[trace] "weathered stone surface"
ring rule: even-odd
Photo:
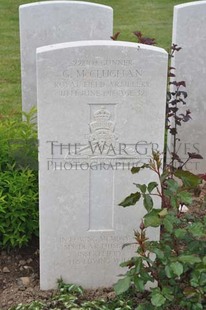
[[[128,195],[137,190],[133,184],[154,181],[154,177],[149,170],[139,173],[140,179],[129,171],[133,165],[148,162],[152,147],[163,150],[164,136],[165,108],[167,64],[167,53],[160,48],[124,42],[98,41],[86,41],[61,44],[40,48],[37,52],[38,124],[40,148],[39,158],[40,178],[40,223],[41,240],[40,244],[41,284],[42,289],[54,288],[58,278],[62,277],[65,282],[80,284],[87,288],[93,288],[111,286],[117,279],[117,275],[123,272],[118,264],[134,254],[135,246],[122,248],[123,244],[134,241],[133,230],[137,229],[145,212],[141,203],[134,207],[124,208],[117,205]],[[158,230],[151,230],[149,235],[157,240],[159,234]],[[156,207],[160,206],[157,200]]]
[[[45,1],[21,5],[19,9],[20,19],[20,33],[21,55],[22,98],[22,107],[23,111],[28,112],[31,108],[36,105],[37,100],[36,91],[36,48],[47,45],[65,42],[84,40],[102,40],[109,39],[112,34],[113,29],[113,9],[107,6],[87,2],[69,1]]]
[[[197,159],[191,160],[185,167],[194,173],[206,173],[206,141],[205,137],[206,127],[205,117],[206,113],[206,89],[205,85],[206,77],[206,7],[206,1],[197,1],[195,2],[187,3],[180,5],[174,6],[173,35],[173,43],[178,44],[182,49],[174,55],[172,66],[176,68],[175,72],[177,81],[186,81],[186,91],[188,92],[187,105],[183,108],[181,108],[179,113],[184,113],[188,108],[192,112],[190,121],[182,124],[182,127],[178,126],[178,136],[181,142],[177,142],[177,146],[178,154],[183,161],[186,160],[188,152],[193,153],[200,153],[204,158],[203,160]],[[170,147],[172,150],[172,140],[170,143]]]

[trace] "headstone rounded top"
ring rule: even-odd
[[[42,1],[40,2],[36,2],[20,5],[19,8],[22,9],[33,7],[44,6],[44,5],[47,6],[52,5],[52,6],[56,5],[60,5],[65,4],[69,6],[69,5],[71,6],[75,5],[76,7],[79,6],[85,5],[93,7],[98,7],[108,9],[112,11],[113,11],[112,7],[100,4],[92,3],[93,2],[77,1]]]
[[[22,105],[23,111],[28,112],[30,111],[31,107],[36,106],[37,99],[36,92],[36,48],[53,44],[58,44],[64,42],[70,42],[84,40],[107,40],[112,36],[113,30],[113,9],[108,6],[87,2],[79,1],[42,1],[21,5],[19,8],[20,32],[21,58],[22,95]]]
[[[143,44],[130,42],[122,41],[114,41],[116,42],[109,40],[94,40],[96,41],[90,40],[91,41],[83,40],[85,41],[80,41],[68,42],[51,45],[49,45],[37,48],[37,54],[40,53],[48,52],[61,49],[64,49],[76,47],[80,47],[93,46],[91,47],[98,46],[106,46],[104,47],[112,46],[129,47],[134,48],[138,50],[147,50],[156,52],[163,53],[166,55],[168,54],[164,49],[159,47]]]
[[[205,5],[206,3],[206,1],[193,1],[195,2],[190,2],[181,4],[174,6],[174,9],[184,9],[188,7],[188,8],[191,7],[197,6],[199,7],[201,5]]]

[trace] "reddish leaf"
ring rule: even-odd
[[[188,152],[188,155],[190,159],[203,159],[203,158],[200,154],[196,153],[192,153]]]
[[[187,98],[187,92],[183,91],[178,91],[177,94],[177,96],[181,96],[181,95],[185,98]]]
[[[119,36],[120,32],[115,33],[113,36],[109,37],[113,40],[117,40],[118,36]]]
[[[154,38],[152,38],[142,37],[141,40],[142,41],[138,43],[140,43],[150,45],[155,45],[156,43]]]
[[[199,177],[205,181],[206,181],[206,174],[198,174]]]
[[[172,155],[172,159],[175,160],[176,160],[180,163],[184,162],[180,159],[180,158],[176,153],[172,152],[171,155]]]
[[[137,37],[138,43],[146,44],[148,45],[152,45],[156,44],[155,39],[153,38],[143,37],[141,32],[140,31],[136,31],[132,33]]]
[[[178,51],[182,49],[180,46],[179,48],[177,44],[173,44],[171,48],[173,52],[176,51]]]
[[[178,108],[176,107],[171,107],[170,106],[169,111],[175,112],[174,113],[178,111]]]
[[[141,38],[142,37],[142,33],[140,31],[136,31],[132,33],[136,36],[138,37],[136,38]]]
[[[174,105],[178,102],[177,101],[176,99],[171,101],[170,100],[169,104]]]
[[[170,131],[171,135],[176,135],[177,134],[177,130],[175,128],[171,128]]]
[[[166,116],[169,117],[174,116],[174,113],[170,113]]]
[[[186,82],[184,81],[179,81],[181,82],[177,82],[176,84],[179,88],[181,86],[186,87]]]
[[[169,85],[173,85],[177,86],[177,82],[175,81],[171,81],[173,82],[169,82]]]
[[[183,122],[187,122],[191,119],[192,119],[190,115],[192,113],[188,110],[187,110],[185,115],[181,113],[180,115],[182,116],[182,120]]]

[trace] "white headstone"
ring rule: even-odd
[[[188,94],[188,98],[186,100],[187,104],[183,110],[190,109],[192,118],[189,122],[183,123],[181,127],[178,125],[178,136],[181,142],[177,142],[177,146],[178,154],[183,161],[188,157],[187,153],[200,153],[204,158],[203,160],[199,159],[193,159],[187,164],[187,168],[194,173],[206,173],[206,141],[205,137],[206,131],[206,124],[205,120],[206,110],[206,30],[206,1],[198,1],[174,6],[173,37],[173,43],[176,44],[182,48],[179,52],[176,52],[173,61],[172,66],[176,68],[175,72],[177,81],[186,81],[186,90]],[[179,113],[184,112],[181,108]]]
[[[117,205],[132,192],[137,192],[133,182],[141,183],[155,181],[150,171],[144,171],[139,174],[141,179],[129,172],[132,166],[141,162],[148,162],[152,147],[163,150],[164,136],[165,108],[167,64],[167,53],[162,49],[145,45],[123,42],[99,41],[86,41],[61,44],[39,48],[37,53],[38,124],[40,147],[40,225],[41,243],[40,247],[41,259],[41,289],[49,289],[55,287],[57,278],[63,277],[65,282],[79,284],[87,288],[108,287],[117,281],[118,275],[124,271],[119,267],[119,263],[133,256],[135,247],[122,248],[123,243],[134,242],[133,230],[138,228],[145,212],[141,202],[136,206],[124,208]],[[153,230],[149,235],[158,239],[159,231]],[[156,206],[161,207],[158,200]]]
[[[21,56],[21,69],[22,91],[22,110],[28,112],[31,108],[37,104],[36,87],[36,48],[47,45],[65,42],[88,40],[108,40],[112,34],[113,30],[113,9],[107,6],[87,2],[69,1],[49,1],[45,2],[37,2],[19,6],[20,22],[20,34]]]

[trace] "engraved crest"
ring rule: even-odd
[[[111,113],[103,106],[101,106],[101,108],[95,111],[93,115],[93,119],[90,123],[89,125],[90,131],[89,140],[93,145],[93,143],[97,143],[101,145],[104,144],[108,145],[112,144],[114,145],[117,138],[114,132],[115,128],[115,122],[111,120]]]

